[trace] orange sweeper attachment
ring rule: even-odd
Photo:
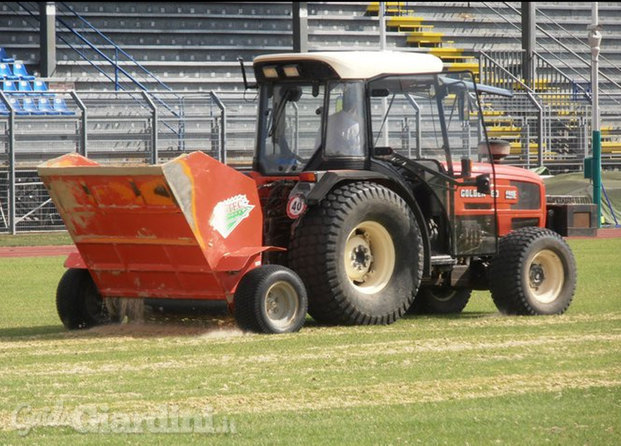
[[[74,287],[95,290],[95,305],[110,297],[226,300],[233,310],[235,290],[248,272],[261,266],[261,253],[273,248],[262,246],[262,212],[255,181],[201,152],[193,152],[161,165],[131,167],[103,166],[78,154],[68,154],[39,165],[39,174],[65,223],[78,251],[67,258],[65,265],[73,275],[81,275],[80,279],[62,279],[57,294],[57,304],[61,318],[68,328],[78,328],[95,325],[101,315],[95,314],[66,322],[72,314],[63,316],[62,306],[86,307],[81,309],[71,308],[65,312],[83,314],[88,306],[82,297],[63,297],[63,280],[72,282],[66,288]],[[275,320],[282,322],[272,330],[263,330],[253,321],[238,321],[243,327],[261,331],[293,331],[282,319],[291,319],[291,311],[260,301],[241,305],[265,313],[276,311]],[[297,313],[305,310],[305,293],[301,282],[293,286],[285,280],[284,291],[301,287],[303,303],[287,297],[278,299],[279,287],[272,291],[272,301],[283,302],[284,307],[297,305]],[[245,295],[255,293],[258,280],[251,275],[247,279]],[[264,271],[279,268],[276,273],[292,275],[285,267],[265,267]],[[87,269],[93,284],[83,286]],[[271,275],[255,271],[254,276]]]

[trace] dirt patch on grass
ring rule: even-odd
[[[351,343],[332,346],[319,346],[307,347],[303,353],[268,353],[261,347],[258,354],[242,353],[210,353],[208,347],[211,341],[237,342],[244,335],[238,329],[221,328],[201,332],[193,338],[160,338],[156,344],[177,349],[190,345],[204,344],[205,348],[198,354],[192,350],[172,353],[174,360],[146,361],[140,352],[131,360],[114,360],[114,352],[120,349],[129,350],[141,349],[140,341],[126,339],[126,344],[132,343],[131,348],[118,344],[110,349],[110,359],[105,362],[81,359],[72,366],[64,362],[49,362],[43,370],[37,360],[27,364],[7,365],[2,372],[6,375],[20,375],[26,373],[37,376],[77,374],[86,375],[142,371],[175,368],[245,366],[250,371],[261,368],[263,364],[311,364],[324,361],[344,361],[362,358],[388,358],[401,356],[408,357],[429,353],[433,354],[471,352],[483,352],[486,356],[494,353],[517,354],[527,351],[532,353],[532,348],[553,354],[572,346],[580,346],[588,351],[591,343],[611,343],[611,353],[621,341],[621,334],[589,334],[533,336],[516,340],[507,335],[483,341],[474,340],[457,340],[449,338],[418,340],[398,340],[381,342]],[[40,345],[38,349],[21,352],[22,355],[40,356],[45,363],[46,357],[59,355],[92,354],[84,345],[69,347],[61,345],[51,351],[48,346]],[[147,324],[127,328],[135,334],[137,330],[154,330]],[[12,356],[16,354],[8,349],[0,354],[0,358]],[[99,352],[103,352],[101,341],[92,347]],[[261,337],[244,336],[244,341],[257,340]],[[288,337],[274,338],[274,342]],[[146,352],[151,346],[144,346]]]
[[[309,389],[303,392],[299,389],[289,390],[284,386],[280,392],[258,392],[250,394],[218,394],[210,397],[190,398],[173,401],[181,407],[199,410],[207,406],[212,406],[217,413],[223,414],[248,413],[261,413],[337,409],[342,408],[384,406],[398,404],[412,404],[483,398],[490,398],[533,393],[551,393],[572,389],[585,389],[593,387],[621,387],[621,367],[606,369],[526,374],[520,374],[453,380],[430,380],[410,382],[394,382],[360,386],[324,387]],[[133,409],[149,411],[143,405],[139,404]]]
[[[160,323],[148,322],[135,322],[97,327],[90,330],[91,333],[106,337],[143,338],[196,337],[200,339],[224,339],[241,336],[243,332],[235,327],[234,323],[227,320],[215,319],[203,320],[194,323],[188,319],[185,324],[183,321]],[[98,342],[103,342],[100,338]]]

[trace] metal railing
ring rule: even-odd
[[[88,156],[101,162],[146,163],[165,162],[187,151],[200,150],[223,162],[228,161],[225,150],[227,126],[227,107],[214,92],[187,92],[183,94],[184,116],[177,116],[176,111],[163,107],[147,92],[106,91],[70,92],[47,92],[63,97],[74,114],[63,116],[41,116],[17,115],[6,94],[0,91],[0,99],[9,111],[7,118],[0,118],[0,233],[62,228],[62,223],[36,173],[36,165],[48,159],[72,152]],[[179,149],[177,134],[163,124],[163,119],[170,120],[173,114],[185,127],[183,150]],[[143,100],[142,104],[136,104],[136,93]]]
[[[561,41],[546,30],[539,24],[537,24],[536,28],[557,45],[577,59],[586,67],[590,67],[590,60],[585,59],[578,53],[561,42]],[[581,77],[585,80],[588,80],[577,71],[574,66],[571,65],[554,51],[552,51],[548,46],[544,46],[539,42],[536,44],[557,60],[562,65],[569,70],[570,70]],[[600,73],[600,76],[612,84],[616,88],[621,89],[621,85],[604,73]],[[502,2],[515,13],[521,16],[521,12],[508,2]],[[607,94],[607,91],[602,91],[602,94]],[[541,14],[541,11],[537,10],[538,14]],[[553,20],[551,23],[556,24]],[[603,60],[610,61],[604,58]],[[617,68],[616,65],[612,64]]]
[[[115,74],[115,85],[118,90],[118,74],[121,72],[134,82],[141,90],[148,90],[136,77],[131,75],[125,70],[119,66],[119,55],[130,61],[132,65],[140,70],[147,78],[166,90],[172,92],[173,90],[133,57],[125,51],[113,41],[94,26],[65,2],[58,2],[57,4],[62,6],[62,8],[76,18],[90,30],[103,39],[105,42],[113,47],[115,52],[114,64]],[[61,21],[66,28],[73,29],[71,26]]]
[[[486,96],[483,105],[484,118],[488,129],[488,135],[508,140],[513,144],[513,149],[520,148],[519,153],[512,153],[519,156],[517,161],[530,165],[532,137],[535,137],[537,152],[537,165],[543,165],[544,153],[547,145],[544,137],[545,133],[544,107],[534,90],[523,82],[518,76],[484,52],[479,52],[479,75],[481,83],[513,91],[515,95],[511,98],[501,97],[492,95]],[[506,52],[499,55],[506,66],[513,66],[509,61],[513,54]],[[485,118],[486,110],[490,116]]]
[[[90,91],[86,92],[60,92],[76,114],[72,116],[9,116],[0,120],[0,233],[5,232],[62,229],[62,223],[36,173],[36,164],[71,151],[85,154],[101,163],[135,163],[164,162],[189,151],[200,150],[232,166],[248,167],[254,153],[257,107],[253,92],[246,97],[240,92],[188,92],[183,94],[185,115],[182,119],[186,128],[184,150],[179,150],[175,134],[160,122],[170,118],[171,111],[157,105],[149,93],[135,92]],[[489,61],[489,65],[513,81],[514,97],[508,98],[485,95],[482,100],[490,138],[502,137],[511,143],[510,163],[527,167],[538,165],[565,167],[581,165],[590,143],[590,108],[588,103],[571,100],[571,93],[537,93]],[[401,150],[416,150],[420,145],[421,134],[415,130],[426,130],[421,122],[415,123],[417,116],[401,117],[390,124],[391,137],[399,142]],[[621,165],[621,133],[613,126],[603,130],[603,165]],[[316,132],[297,125],[305,119],[301,112],[299,116],[292,116],[288,127],[295,138],[314,138]],[[605,102],[602,108],[603,117],[612,116],[621,124],[617,109],[611,100],[608,109]],[[585,107],[570,114],[557,113],[556,107],[565,107],[564,101],[571,101],[574,107]],[[131,94],[138,95],[145,104],[137,105]],[[7,108],[12,110],[5,95],[1,94]],[[492,77],[484,80],[494,85]],[[483,77],[491,71],[481,70]]]
[[[591,111],[590,92],[584,86],[575,82],[535,52],[536,78],[526,89],[533,98],[533,104],[538,108],[541,122],[538,143],[542,149],[538,154],[537,162],[541,165],[547,153],[548,161],[563,163],[573,163],[576,167],[588,153],[590,143],[587,130],[590,126],[590,115]],[[486,53],[481,54],[481,78],[484,83],[489,82],[505,88],[518,85],[523,89],[525,84],[516,83],[516,77],[521,75],[521,51],[506,51],[501,53],[491,52],[493,59]],[[605,102],[618,105],[618,98],[610,96]],[[509,111],[513,105],[508,103],[503,106]]]
[[[89,33],[102,39],[105,45],[111,46],[114,51],[114,59],[105,53],[93,40],[88,38],[63,19],[60,15],[56,15],[56,21],[64,27],[70,34],[77,38],[78,42],[72,43],[59,32],[57,37],[107,79],[114,84],[116,91],[130,91],[137,88],[143,91],[151,91],[145,84],[147,80],[163,88],[167,92],[172,92],[171,102],[163,101],[159,94],[153,94],[152,98],[162,106],[172,112],[175,117],[183,116],[183,109],[181,97],[173,92],[172,88],[168,86],[126,52],[107,36],[100,31],[65,3],[59,2],[58,4],[63,6],[65,13],[75,17],[81,23],[87,26]],[[138,78],[120,65],[119,55],[124,57],[132,66],[145,75],[145,79],[138,79]],[[37,6],[29,2],[16,2],[33,19],[38,22],[40,17],[31,11]],[[183,135],[184,127],[180,126],[175,129],[167,121],[162,121],[164,126],[169,126],[171,131],[176,132],[178,136],[178,141],[181,150],[184,139]],[[93,56],[101,58],[109,64],[114,70],[114,77],[99,66]],[[129,85],[122,84],[119,79],[119,72],[129,81]],[[142,103],[139,99],[135,99],[138,104]],[[86,50],[90,50],[93,54],[88,54]]]
[[[577,68],[590,68],[590,61],[583,57],[574,50],[566,45],[539,24],[536,25],[537,30],[543,34],[558,46],[554,50],[550,47],[549,43],[543,44],[538,39],[536,42],[537,47],[551,57],[555,59],[559,66],[561,66],[568,72],[572,74],[585,83],[590,83],[590,79],[580,72]],[[519,20],[512,20],[506,13],[500,11],[488,2],[480,2],[486,9],[491,11],[498,16],[507,24],[516,30],[521,31]],[[569,54],[583,64],[578,67],[567,62],[566,58],[559,56],[558,52]],[[600,72],[600,76],[617,89],[621,89],[621,85],[605,73]],[[509,3],[504,1],[503,4],[513,12],[515,19],[521,18],[521,11]],[[600,88],[602,95],[614,94]],[[606,59],[612,66],[621,71],[614,63]],[[550,24],[559,25],[552,20]],[[562,51],[555,51],[555,50],[562,49]],[[538,9],[538,14],[542,13]]]

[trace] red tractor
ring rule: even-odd
[[[92,325],[111,318],[103,302],[110,297],[226,300],[243,328],[266,333],[298,331],[304,321],[307,310],[314,319],[323,324],[391,324],[407,312],[458,313],[465,307],[473,289],[489,289],[501,313],[531,315],[564,313],[573,298],[577,268],[571,250],[560,235],[546,227],[547,210],[544,184],[539,176],[524,169],[495,163],[483,124],[479,96],[483,94],[511,94],[504,90],[475,84],[470,73],[442,73],[442,62],[434,56],[408,53],[375,52],[285,53],[258,57],[253,61],[258,93],[257,139],[251,172],[238,172],[199,152],[154,167],[104,167],[73,154],[48,162],[39,171],[80,252],[67,259],[70,269],[59,285],[57,300],[60,317],[69,329]]]

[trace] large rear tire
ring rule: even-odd
[[[300,276],[309,290],[309,312],[314,319],[323,324],[389,324],[400,318],[410,306],[420,283],[423,265],[423,248],[420,230],[413,214],[405,201],[394,192],[378,184],[367,182],[357,182],[339,186],[328,194],[321,203],[307,212],[296,229],[289,251],[289,264]]]
[[[297,274],[285,267],[277,265],[264,265],[249,271],[240,282],[234,296],[234,316],[241,330],[270,334],[295,332],[300,330],[304,323],[307,311],[308,303],[306,291],[303,283]]]
[[[469,301],[472,291],[468,289],[445,287],[424,286],[420,288],[408,313],[413,314],[456,314],[461,313]]]
[[[529,315],[546,315],[561,314],[565,312],[573,299],[576,283],[576,267],[575,260],[570,248],[560,235],[548,229],[530,227],[511,232],[500,240],[498,255],[493,259],[490,269],[490,288],[493,299],[499,311],[506,314]]]
[[[90,328],[94,326],[117,322],[120,322],[117,317],[111,316],[102,297],[99,293],[93,280],[88,270],[71,268],[65,272],[60,281],[57,289],[56,300],[57,312],[64,326],[69,330]]]

